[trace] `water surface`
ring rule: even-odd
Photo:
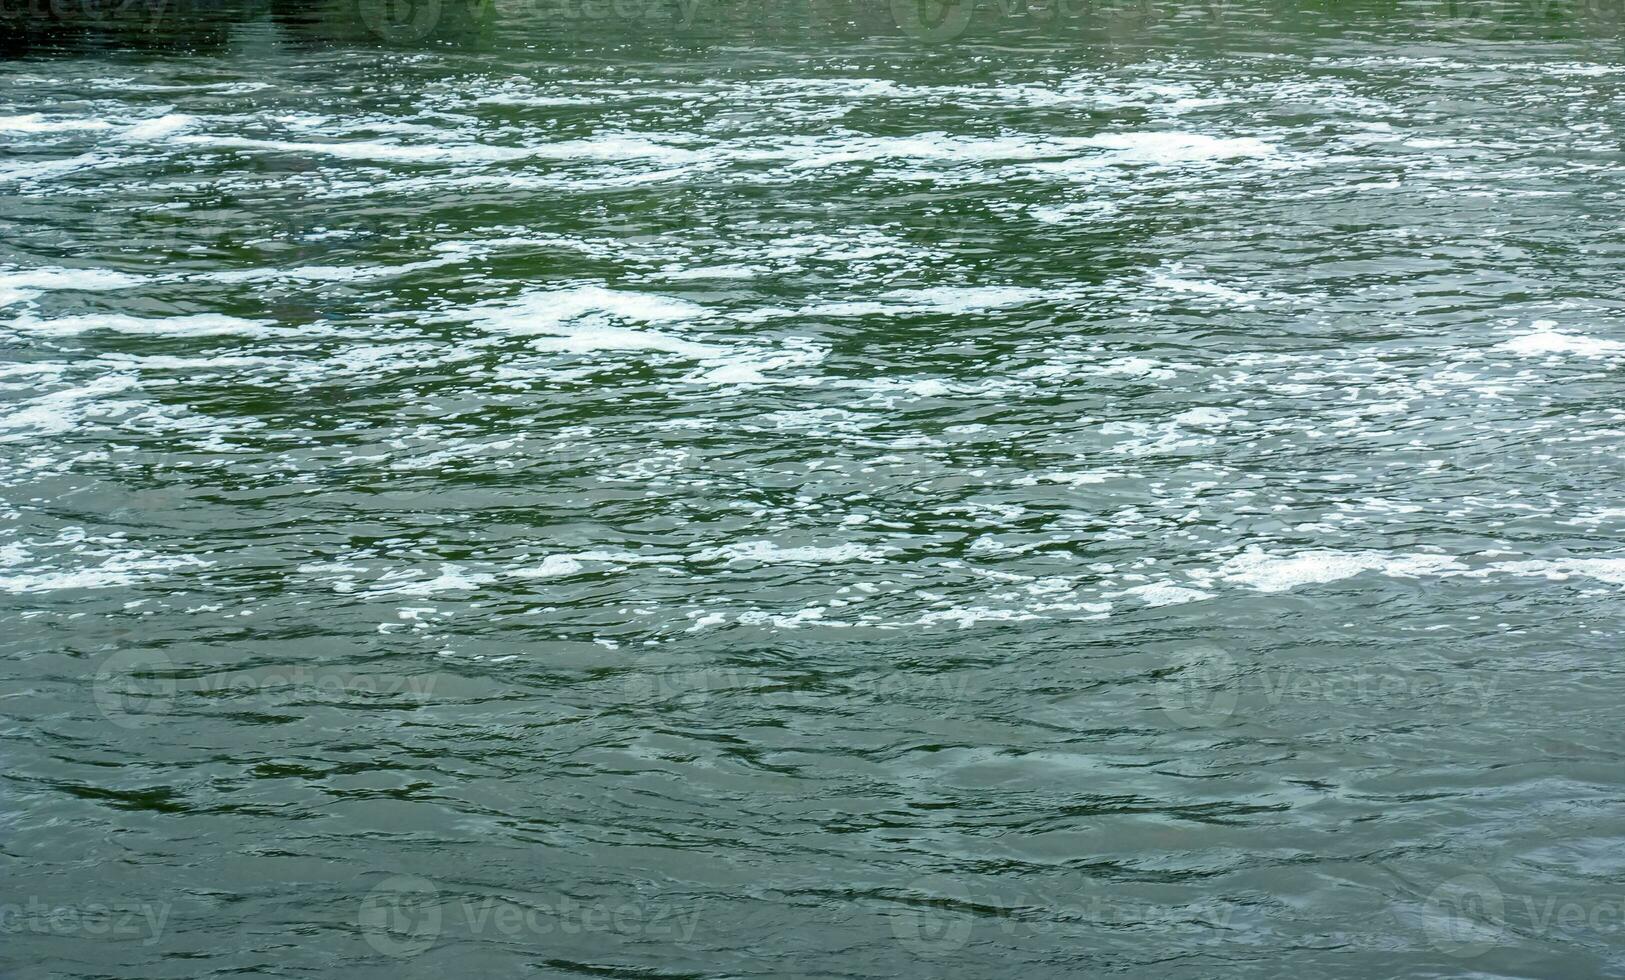
[[[1105,9],[1049,22],[991,2],[946,44],[909,36],[886,8],[822,3],[675,24],[671,5],[509,7],[485,43],[406,50],[312,39],[256,15],[183,45],[72,39],[0,62],[0,647],[4,656],[0,966],[16,977],[838,977],[1589,976],[1625,970],[1620,649],[1625,619],[1625,312],[1619,298],[1625,61],[1607,11],[1526,5]]]

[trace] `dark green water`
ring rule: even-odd
[[[1586,977],[1624,972],[1625,304],[1620,303],[1625,57],[1611,11],[1528,4],[1066,9],[1051,18],[990,2],[946,44],[911,38],[884,4],[778,4],[672,26],[681,9],[627,3],[508,6],[483,44],[404,50],[323,41],[254,14],[175,44],[87,33],[0,62],[0,969],[4,977]]]

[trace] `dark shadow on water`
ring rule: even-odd
[[[297,46],[349,45],[411,49],[453,45],[533,51],[612,49],[620,56],[657,53],[664,48],[879,44],[919,53],[1011,44],[1106,47],[1128,52],[1194,45],[1204,49],[1262,50],[1286,40],[1332,35],[1350,40],[1491,41],[1536,37],[1578,40],[1617,39],[1625,22],[1625,0],[0,0],[0,57],[68,51],[144,50],[219,53],[229,49],[235,27],[271,22],[279,39]]]
[[[241,28],[270,23],[281,40],[296,47],[345,45],[409,49],[448,45],[476,45],[487,39],[495,11],[489,0],[107,0],[0,0],[0,58],[116,52],[120,51],[216,55],[230,52]]]

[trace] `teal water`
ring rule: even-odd
[[[876,2],[704,10],[511,3],[476,43],[397,49],[291,28],[255,11],[178,41],[92,32],[22,45],[0,64],[0,974],[9,977],[1585,977],[1625,972],[1624,542],[1625,306],[1619,300],[1625,57],[1611,10],[1532,4],[1027,8],[988,2],[936,44]]]

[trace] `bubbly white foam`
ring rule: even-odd
[[[581,561],[569,555],[548,555],[538,567],[514,571],[510,574],[520,578],[548,578],[569,576],[581,572],[584,567]]]
[[[852,543],[821,547],[815,546],[783,546],[771,541],[759,540],[706,549],[695,555],[697,561],[759,562],[765,564],[829,564],[883,558],[884,551]]]
[[[134,288],[145,282],[142,277],[106,270],[94,269],[37,268],[0,271],[0,306],[32,300],[49,291],[105,291]]]
[[[1210,407],[1202,407],[1185,411],[1174,416],[1172,421],[1181,426],[1210,429],[1221,429],[1227,427],[1234,419],[1246,414],[1245,410]]]
[[[258,151],[311,156],[327,156],[343,160],[422,165],[438,164],[461,165],[501,163],[533,159],[604,162],[647,161],[670,165],[695,162],[705,157],[700,152],[631,136],[607,135],[535,146],[506,146],[472,142],[446,142],[429,145],[367,140],[333,141],[289,141],[203,134],[180,135],[176,142],[213,148]]]
[[[1086,174],[1102,166],[1140,165],[1149,166],[1173,166],[1267,157],[1277,152],[1273,144],[1254,138],[1221,138],[1198,133],[1172,132],[1136,132],[1097,135],[1082,141],[1088,148],[1107,152],[1089,154],[1062,161],[1051,161],[1034,164],[1032,169],[1059,175]]]
[[[416,577],[414,573],[385,574],[365,595],[365,599],[387,596],[423,596],[451,592],[473,592],[494,581],[496,576],[486,573],[468,573],[463,566],[452,564],[441,565],[440,575],[428,580]]]
[[[1609,584],[1625,586],[1625,558],[1568,558],[1545,560],[1524,560],[1494,563],[1472,573],[1473,577],[1485,577],[1496,574],[1502,574],[1521,577],[1540,577],[1555,581],[1563,581],[1575,576],[1589,578]]]
[[[659,323],[695,321],[707,315],[704,308],[684,300],[656,294],[614,290],[593,284],[527,293],[516,299],[477,307],[453,315],[454,319],[471,321],[484,328],[511,334],[540,334],[555,333],[573,323],[588,319],[599,322],[620,321]]]
[[[695,360],[722,357],[726,352],[726,348],[691,341],[655,331],[588,325],[559,336],[540,339],[533,344],[537,349],[570,352],[579,354],[606,351],[651,351],[668,353]]]
[[[1625,355],[1625,342],[1614,341],[1561,332],[1552,321],[1536,321],[1531,331],[1498,344],[1494,349],[1522,356],[1573,355],[1595,358]]]
[[[1156,288],[1180,293],[1207,297],[1233,305],[1245,307],[1259,302],[1265,298],[1262,294],[1234,289],[1215,282],[1190,277],[1190,271],[1178,262],[1168,269],[1155,273],[1150,278],[1150,285]]]
[[[22,430],[42,434],[61,434],[76,427],[89,407],[106,396],[117,394],[138,386],[136,380],[128,375],[115,374],[99,377],[82,386],[60,390],[24,401],[20,409],[0,416],[0,430]],[[20,434],[7,439],[21,438]]]
[[[893,290],[871,299],[817,304],[793,312],[783,311],[783,315],[840,318],[878,315],[959,314],[1009,308],[1056,299],[1057,293],[1034,288],[1007,286],[945,286],[916,289]]]
[[[3,563],[12,574],[0,576],[0,593],[35,593],[79,589],[125,588],[165,577],[168,572],[182,568],[207,567],[207,562],[195,556],[164,556],[138,550],[94,548],[84,557],[100,559],[96,564],[86,564],[76,568],[53,568],[37,565],[27,568],[18,568],[27,564],[25,549],[13,546],[5,550]]]
[[[1211,593],[1186,587],[1178,586],[1168,582],[1155,582],[1130,587],[1119,593],[1108,593],[1112,596],[1127,595],[1135,597],[1147,606],[1158,607],[1182,604],[1210,599],[1215,596]]]
[[[1366,572],[1379,572],[1390,576],[1411,577],[1466,571],[1466,567],[1456,558],[1426,555],[1392,555],[1372,551],[1344,552],[1329,550],[1313,550],[1290,555],[1272,555],[1255,548],[1228,560],[1217,571],[1215,577],[1221,581],[1265,592],[1281,592],[1308,585],[1325,584],[1353,577]]]
[[[145,318],[115,314],[88,314],[42,319],[28,314],[10,322],[10,326],[23,332],[52,337],[72,336],[99,331],[148,336],[182,337],[227,336],[265,336],[272,321],[246,319],[219,314],[202,314],[163,318]]]
[[[199,122],[198,118],[185,114],[168,114],[160,117],[143,121],[132,126],[119,135],[121,139],[127,141],[151,141],[164,139],[190,128]]]
[[[450,319],[469,322],[491,331],[520,336],[535,335],[535,349],[584,355],[615,351],[660,353],[698,362],[701,368],[682,378],[686,383],[726,385],[767,384],[773,381],[767,372],[813,364],[822,359],[825,351],[800,338],[787,338],[779,347],[736,346],[649,329],[648,325],[667,324],[685,327],[712,316],[709,310],[688,301],[659,294],[614,290],[593,284],[524,294],[516,299],[476,307],[449,315]]]
[[[102,120],[92,119],[60,118],[48,118],[38,112],[24,115],[0,116],[0,132],[25,133],[48,133],[111,129],[111,124]]]

